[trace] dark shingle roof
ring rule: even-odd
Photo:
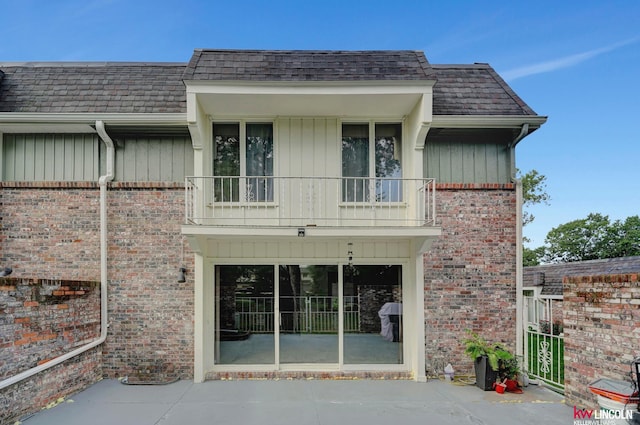
[[[568,276],[583,276],[606,275],[636,273],[640,273],[640,256],[634,256],[632,257],[626,257],[565,263],[549,264],[536,266],[524,267],[523,272],[523,286],[527,287],[532,286],[543,286],[542,295],[563,295],[563,277]]]
[[[0,65],[4,74],[4,79],[0,80],[0,112],[78,113],[84,112],[123,113],[163,113],[184,112],[186,108],[186,91],[181,77],[184,70],[184,64],[137,63],[28,63],[18,64]]]
[[[432,80],[432,71],[423,52],[415,51],[307,51],[219,50],[196,49],[184,73],[184,80],[209,81],[340,81],[385,80]]]
[[[186,94],[183,80],[210,81],[264,81],[287,82],[318,81],[436,81],[433,91],[433,115],[536,115],[488,65],[430,65],[422,52],[406,50],[400,51],[294,51],[226,50],[209,50],[197,49],[188,63],[44,63],[0,64],[0,112],[73,113],[93,112],[112,113],[184,113],[186,109]]]
[[[527,105],[488,64],[475,64],[473,65],[432,65],[437,81],[434,88],[433,101],[433,115],[536,115],[534,111]]]

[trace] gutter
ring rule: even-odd
[[[100,189],[100,239],[101,261],[101,290],[100,294],[101,298],[101,329],[100,336],[95,340],[89,343],[38,366],[27,370],[4,380],[0,381],[0,389],[5,388],[64,362],[85,352],[101,344],[106,340],[108,324],[107,315],[107,213],[106,195],[107,183],[113,180],[114,148],[113,142],[104,129],[104,123],[98,120],[95,124],[97,132],[101,140],[105,143],[107,150],[107,167],[106,174],[100,177],[98,182]]]
[[[523,222],[522,210],[523,206],[523,188],[522,181],[516,177],[515,156],[515,147],[528,133],[530,124],[526,123],[522,125],[520,133],[516,137],[509,145],[511,157],[511,180],[516,186],[516,356],[524,356],[524,339],[523,301],[523,236],[522,232]]]

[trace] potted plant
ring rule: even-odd
[[[474,362],[474,368],[476,376],[476,386],[485,391],[492,390],[500,377],[498,373],[500,369],[500,363],[513,358],[513,356],[501,343],[490,343],[474,332],[468,331],[469,337],[464,340],[465,348],[465,352]]]
[[[506,391],[514,392],[518,391],[518,375],[520,371],[518,361],[515,357],[510,357],[512,358],[501,360],[499,362],[499,368],[498,372],[500,379],[506,386]]]

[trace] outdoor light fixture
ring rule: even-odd
[[[352,265],[353,255],[353,251],[352,249],[353,245],[350,241],[348,244],[348,266],[351,267]]]
[[[298,237],[305,237],[305,233],[306,233],[304,228],[298,228]]]
[[[180,267],[179,270],[179,274],[178,281],[179,283],[183,283],[186,282],[186,272],[188,270],[184,267]]]

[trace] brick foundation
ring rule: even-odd
[[[565,397],[569,405],[593,409],[597,408],[596,396],[589,391],[588,384],[599,378],[607,378],[630,382],[629,374],[631,361],[640,355],[638,343],[640,339],[640,283],[638,274],[621,274],[574,277],[565,277],[563,281],[564,293],[563,319],[565,340],[564,352],[565,358]]]
[[[364,371],[342,372],[295,371],[273,371],[271,372],[211,372],[206,375],[206,379],[211,380],[249,380],[254,379],[258,380],[262,379],[266,380],[273,379],[311,379],[342,380],[370,379],[377,380],[409,380],[413,379],[413,375],[408,372],[386,372],[378,371],[374,372]]]
[[[466,336],[466,329],[473,330],[489,340],[503,342],[514,350],[516,327],[516,197],[515,190],[499,186],[486,188],[458,189],[447,186],[438,190],[438,217],[443,233],[424,256],[425,292],[425,328],[427,373],[442,373],[442,368],[448,363],[452,364],[457,373],[473,373],[473,363],[464,353],[463,340]]]

